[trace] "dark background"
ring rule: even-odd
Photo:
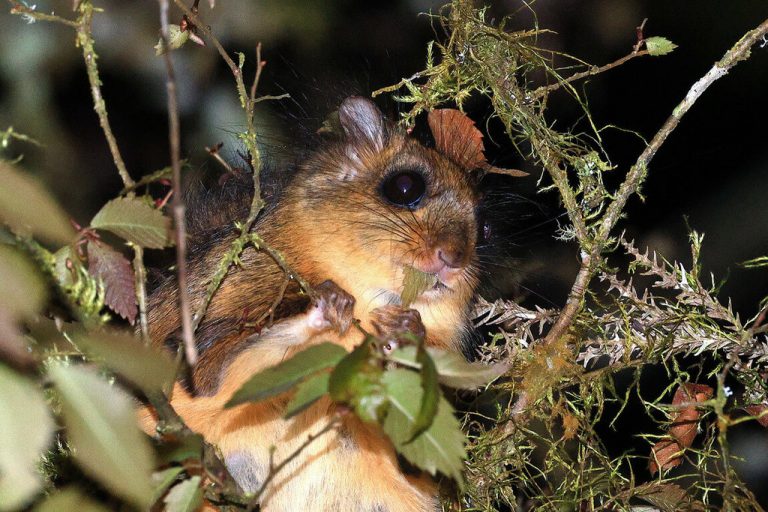
[[[621,226],[641,247],[648,246],[669,258],[688,262],[687,225],[706,234],[703,253],[705,270],[729,279],[719,294],[747,319],[755,314],[759,300],[768,294],[768,272],[740,268],[737,263],[768,253],[767,177],[768,49],[756,47],[750,60],[739,65],[704,94],[653,160],[644,190],[645,202],[632,198]],[[252,66],[256,42],[262,41],[267,62],[260,92],[290,94],[292,99],[259,107],[258,122],[264,143],[277,147],[293,137],[296,122],[312,131],[347,93],[365,93],[390,84],[425,67],[426,43],[435,36],[428,17],[418,14],[440,6],[427,0],[385,2],[269,0],[261,1],[219,1],[212,13],[203,0],[201,13],[230,52],[243,51]],[[541,46],[567,52],[595,65],[610,62],[630,52],[635,40],[635,27],[647,17],[646,36],[666,36],[680,47],[670,56],[638,59],[591,80],[584,87],[595,123],[634,130],[649,140],[692,85],[743,34],[768,16],[765,0],[687,2],[660,0],[553,0],[532,3],[539,26],[557,32],[541,39]],[[83,224],[122,188],[93,109],[82,59],[70,29],[38,22],[31,25],[6,13],[0,15],[0,130],[10,126],[45,143],[44,149],[13,142],[3,157],[24,156],[22,166],[41,176],[76,220]],[[96,17],[94,32],[110,119],[130,173],[136,178],[168,165],[165,67],[152,48],[158,38],[158,14],[156,1],[100,1],[106,12]],[[224,141],[223,154],[236,161],[237,133],[245,127],[231,74],[213,49],[189,46],[174,54],[180,90],[183,156],[197,165],[212,166],[203,148]],[[531,178],[514,180],[510,187],[539,204],[537,217],[520,219],[514,269],[521,271],[527,303],[560,306],[577,270],[576,247],[552,240],[560,211],[555,194],[537,194],[535,184],[539,170],[524,162],[491,126],[488,152],[498,165],[522,167],[532,172]],[[735,440],[735,452],[748,455],[741,467],[758,488],[768,475],[768,439],[762,431],[746,426]],[[604,132],[605,146],[620,177],[643,149],[640,138],[615,129]],[[577,104],[562,93],[552,95],[549,117],[561,130],[572,126],[582,114]],[[530,28],[535,17],[520,1],[493,2],[488,17],[517,13],[508,26],[513,29]],[[71,17],[71,1],[37,1],[37,9]],[[471,111],[479,121],[489,108],[478,102]],[[384,100],[380,104],[394,114],[398,106]],[[181,14],[172,9],[172,21],[178,22]]]

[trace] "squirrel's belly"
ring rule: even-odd
[[[415,511],[433,512],[439,509],[434,486],[428,478],[411,478],[402,473],[390,444],[378,428],[367,425],[352,417],[344,418],[338,427],[315,438],[302,450],[296,454],[301,445],[324,428],[331,419],[332,404],[327,400],[322,400],[303,413],[289,420],[282,419],[278,414],[270,418],[261,418],[250,425],[239,424],[238,429],[227,433],[217,442],[230,473],[247,494],[258,492],[270,474],[269,447],[276,447],[271,460],[275,466],[289,457],[293,458],[275,474],[262,492],[261,509],[267,512],[314,511],[406,512]]]
[[[290,343],[284,329],[277,329],[278,338],[272,339],[267,335],[237,357],[231,364],[217,393],[212,396],[192,397],[177,384],[172,404],[188,426],[218,448],[230,473],[244,491],[250,494],[259,492],[269,478],[260,498],[261,510],[268,512],[316,511],[321,512],[433,512],[440,509],[435,486],[428,477],[409,477],[401,471],[391,443],[377,426],[365,424],[351,414],[336,417],[339,425],[314,439],[296,455],[297,450],[312,436],[324,429],[332,419],[336,409],[329,399],[322,399],[300,414],[288,419],[282,417],[289,396],[283,395],[271,400],[245,404],[229,409],[223,407],[235,391],[252,375],[279,362],[304,347],[306,343]],[[336,341],[343,345],[350,344],[332,334],[322,334],[317,341]],[[270,468],[279,464],[289,457],[290,461],[270,478]],[[270,466],[270,447],[274,449]]]

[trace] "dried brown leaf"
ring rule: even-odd
[[[766,413],[768,406],[764,404],[757,404],[744,407],[744,409],[750,416],[755,416],[758,423],[764,427],[768,428],[768,413]]]
[[[687,404],[691,404],[681,408],[673,420],[669,430],[670,435],[678,442],[681,447],[686,448],[690,447],[697,433],[698,422],[700,414],[695,404],[706,401],[712,397],[713,391],[711,387],[706,385],[691,383],[685,383],[678,388],[674,395],[672,405],[677,406]]]
[[[490,165],[484,155],[483,134],[475,125],[474,121],[462,112],[456,109],[437,109],[430,112],[428,116],[428,121],[437,149],[462,166],[470,170],[481,169],[488,173],[502,174],[508,176],[521,177],[528,176],[528,173],[517,169],[505,169]]]
[[[667,470],[677,466],[683,461],[680,455],[681,447],[675,440],[669,439],[665,439],[656,443],[652,448],[651,458],[649,462],[649,470],[652,475],[656,473],[659,469]]]
[[[675,512],[680,510],[684,510],[694,512],[701,512],[707,509],[703,503],[692,498],[685,489],[676,484],[662,483],[654,481],[636,487],[632,490],[630,495],[643,500],[653,505],[663,512]]]
[[[709,385],[692,383],[684,383],[679,386],[674,395],[672,406],[682,406],[674,416],[669,429],[669,438],[658,442],[652,448],[652,456],[649,464],[649,468],[652,475],[660,469],[666,470],[681,464],[681,450],[690,447],[696,437],[700,413],[695,404],[709,400],[713,395],[713,390]]]
[[[464,167],[471,169],[484,167],[486,163],[482,139],[483,135],[476,127],[474,121],[457,109],[437,109],[430,112],[428,116],[428,123],[436,144],[436,148]]]

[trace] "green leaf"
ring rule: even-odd
[[[47,289],[35,266],[20,252],[7,245],[0,245],[0,307],[14,314],[25,316],[30,316],[41,309],[47,300]]]
[[[73,239],[75,233],[73,228],[68,221],[68,216],[65,212],[39,182],[28,174],[19,171],[13,166],[6,162],[0,161],[0,221],[8,225],[14,232],[25,235],[30,234],[52,243],[67,244]]]
[[[49,374],[60,396],[63,416],[68,438],[76,460],[86,473],[116,494],[143,509],[150,505],[153,493],[150,476],[153,468],[152,452],[147,438],[138,428],[136,421],[134,403],[131,397],[117,387],[110,384],[89,368],[54,362],[49,369]]]
[[[42,308],[46,302],[47,288],[34,265],[21,253],[9,246],[0,244],[0,359],[5,359],[20,365],[33,364],[34,358],[29,346],[20,329],[19,321],[34,318],[34,314]]]
[[[262,400],[279,394],[289,389],[305,378],[321,370],[334,366],[347,355],[346,350],[338,344],[326,342],[312,346],[288,359],[251,377],[231,398],[225,407],[232,407],[242,403]]]
[[[671,53],[678,46],[669,40],[663,37],[657,37],[651,37],[644,40],[645,44],[648,51],[651,56],[662,56]]]
[[[91,221],[91,227],[110,231],[128,241],[147,248],[162,248],[172,245],[170,234],[170,219],[164,216],[161,211],[153,207],[144,200],[137,198],[122,197],[113,200],[104,205]]]
[[[4,366],[0,364],[0,511],[23,509],[42,487],[42,479],[36,468],[43,452],[51,442],[54,426],[47,404],[41,391],[30,381]]]
[[[152,502],[155,503],[165,494],[168,489],[176,480],[179,475],[184,472],[184,468],[180,466],[174,466],[163,470],[154,472],[151,477],[154,488],[154,492]]]
[[[193,512],[199,509],[202,504],[202,490],[200,486],[201,477],[195,475],[189,479],[182,482],[173,487],[163,501],[167,506],[164,512]]]
[[[438,383],[438,373],[435,364],[422,343],[418,348],[416,357],[417,361],[421,366],[421,373],[422,398],[420,407],[411,433],[407,443],[412,441],[431,426],[437,412],[438,403],[440,396],[440,391]]]
[[[393,442],[397,450],[411,463],[433,475],[438,471],[452,478],[462,485],[463,481],[462,472],[465,455],[464,444],[464,436],[456,419],[453,414],[453,409],[444,397],[439,398],[437,413],[432,424],[427,430],[410,442],[409,438],[415,424],[423,394],[417,373],[403,369],[396,369],[385,372],[382,379],[390,405],[382,427]]]
[[[348,402],[354,397],[355,391],[352,386],[354,379],[364,368],[370,356],[371,337],[366,337],[364,341],[342,359],[338,363],[330,375],[328,388],[331,397],[334,401],[341,402]]]
[[[477,389],[488,384],[508,371],[510,367],[510,363],[498,363],[491,365],[475,362],[469,362],[460,354],[439,349],[428,347],[427,350],[435,365],[438,373],[438,380],[441,384],[458,389]],[[388,356],[390,360],[411,367],[420,369],[421,365],[416,359],[416,347],[406,346],[397,349]]]
[[[379,422],[386,411],[387,402],[381,382],[382,371],[376,362],[371,362],[371,348],[373,338],[367,337],[364,341],[342,360],[338,364],[329,377],[328,389],[331,397],[334,401],[348,404],[353,407],[359,418],[367,422]]]
[[[87,355],[92,358],[100,360],[109,368],[127,379],[132,383],[147,393],[162,390],[174,380],[176,373],[176,364],[166,352],[153,346],[147,346],[138,338],[127,332],[111,331],[92,331],[87,333],[79,333],[71,335],[75,345]]]
[[[175,50],[180,48],[189,40],[190,32],[189,30],[182,31],[180,26],[176,24],[169,24],[168,26],[169,34],[167,47],[171,50]],[[163,54],[167,51],[163,40],[161,37],[154,47],[157,57]]]
[[[34,508],[34,512],[108,512],[107,508],[92,500],[81,491],[75,488],[71,487],[57,492],[49,496],[41,503]]]
[[[287,405],[284,415],[285,418],[289,418],[301,412],[310,406],[323,396],[328,393],[328,384],[330,376],[330,372],[322,372],[308,378],[299,384],[294,395]]]
[[[401,295],[401,303],[403,307],[407,308],[425,291],[435,285],[437,281],[437,275],[425,273],[409,266],[404,267],[403,288]]]

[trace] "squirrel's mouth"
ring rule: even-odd
[[[435,281],[433,285],[424,290],[423,294],[436,295],[444,293],[449,291],[453,288],[450,285],[442,280],[440,274],[431,273],[427,275],[432,276]]]
[[[420,299],[430,301],[438,301],[444,298],[453,291],[451,287],[443,282],[438,278],[437,278],[434,284],[422,292],[419,297]]]

